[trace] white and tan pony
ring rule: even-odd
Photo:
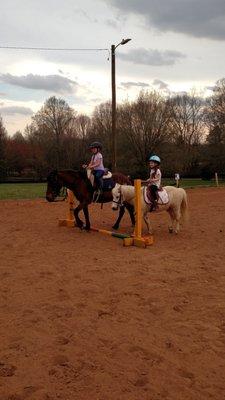
[[[165,186],[163,191],[167,199],[158,202],[158,209],[153,213],[159,213],[163,211],[167,211],[170,215],[171,223],[168,228],[170,233],[178,233],[180,228],[180,223],[183,223],[187,221],[187,213],[188,209],[187,200],[187,195],[184,189],[171,186]],[[117,210],[119,206],[126,202],[134,206],[135,204],[135,188],[132,186],[128,186],[116,184],[116,185],[112,191],[113,198],[112,209]],[[146,187],[141,187],[141,199],[142,215],[147,227],[149,233],[152,234],[152,230],[148,214],[150,210],[150,204],[147,203],[145,192]]]

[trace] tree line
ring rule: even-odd
[[[225,172],[225,79],[221,79],[215,85],[212,96],[205,99],[193,92],[189,94],[179,94],[175,96],[166,97],[155,91],[141,91],[135,101],[127,101],[117,106],[117,170],[135,177],[146,177],[147,171],[147,161],[150,155],[158,154],[162,160],[163,176],[170,177],[179,172],[181,176],[211,178],[215,172],[224,176]],[[91,117],[84,114],[79,114],[67,104],[64,99],[53,96],[47,99],[42,108],[33,116],[30,124],[25,127],[24,132],[17,131],[13,136],[9,136],[4,126],[4,121],[0,115],[0,178],[2,182],[10,176],[15,175],[19,176],[24,175],[31,176],[38,180],[44,179],[49,171],[56,168],[68,168],[79,169],[83,163],[89,160],[90,156],[88,149],[89,143],[96,140],[101,141],[103,145],[104,163],[106,167],[111,167],[112,144],[111,125],[111,102],[101,103],[96,107]]]

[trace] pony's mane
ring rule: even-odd
[[[113,178],[114,182],[121,184],[133,185],[132,179],[128,176],[127,176],[120,172],[117,172],[113,173]]]

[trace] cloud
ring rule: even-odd
[[[186,34],[190,36],[220,40],[225,40],[225,0],[157,0],[157,4],[155,0],[105,0],[105,1],[121,11],[127,13],[131,13],[135,15],[139,14],[145,18],[149,26],[165,32],[169,31],[174,32],[178,32]]]
[[[168,90],[168,84],[158,79],[155,79],[152,84],[155,86],[159,86],[157,87],[161,90]]]
[[[215,91],[216,87],[217,86],[206,86],[205,89],[211,91]]]
[[[107,23],[105,24],[115,29],[119,28],[118,27],[118,22],[115,20],[111,19],[107,19],[105,22]]]
[[[62,76],[58,75],[47,75],[45,76],[29,74],[24,76],[15,76],[8,73],[6,74],[0,74],[0,82],[25,88],[39,90],[43,90],[56,93],[63,94],[71,94],[77,91],[78,83],[74,81]]]
[[[34,113],[31,108],[20,106],[9,106],[5,107],[0,107],[0,114],[5,115],[9,115],[20,114],[25,116],[29,116],[33,114]]]
[[[130,61],[136,64],[140,64],[156,66],[173,65],[179,60],[186,57],[183,53],[176,51],[169,50],[161,51],[155,49],[151,49],[147,50],[143,48],[140,48],[131,50],[127,53],[117,53],[117,57],[121,59],[126,61]]]
[[[149,84],[142,82],[121,82],[120,85],[125,88],[128,89],[132,87],[149,87]]]

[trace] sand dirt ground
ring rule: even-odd
[[[167,230],[168,217],[166,213],[152,216],[155,235],[155,244],[147,249],[123,248],[121,240],[96,233],[81,232],[76,228],[57,227],[57,220],[64,217],[68,208],[64,202],[48,203],[43,200],[27,201],[0,201],[0,245],[1,249],[0,290],[0,400],[7,400],[175,400],[222,400],[225,396],[225,194],[225,187],[188,190],[190,222],[177,236],[169,234]],[[109,229],[116,216],[107,204],[101,211],[99,204],[90,207],[91,218],[94,224]],[[123,223],[123,231],[131,230],[127,216]]]

